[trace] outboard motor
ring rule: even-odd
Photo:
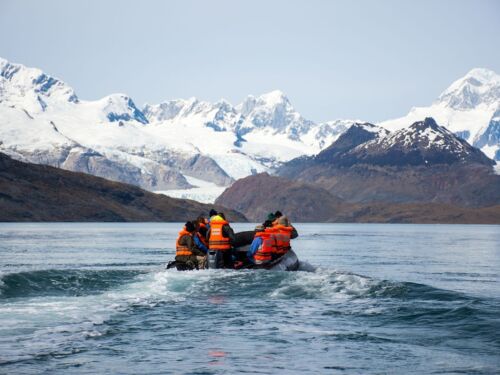
[[[207,268],[210,269],[216,269],[217,267],[217,251],[209,250],[207,257]]]

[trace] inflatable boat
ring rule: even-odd
[[[255,233],[254,231],[244,231],[235,234],[234,250],[233,254],[235,259],[235,269],[262,269],[282,271],[297,271],[299,268],[299,260],[294,251],[290,249],[286,254],[268,263],[258,265],[248,262],[246,254],[254,237]],[[211,251],[207,256],[207,269],[216,269],[218,263],[217,259],[218,253]],[[182,263],[179,263],[174,260],[168,263],[166,267],[167,269],[171,269],[175,268],[180,271],[193,270],[193,268],[189,267]]]

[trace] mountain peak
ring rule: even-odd
[[[103,110],[106,115],[107,119],[111,122],[122,121],[129,121],[134,120],[146,125],[148,121],[144,114],[139,110],[131,98],[125,94],[117,93],[116,94],[112,94],[105,97],[100,100]]]
[[[436,131],[440,131],[444,130],[444,128],[440,127],[432,117],[426,117],[423,121],[419,121],[412,124],[409,128],[412,131],[423,131],[428,128]]]
[[[281,104],[289,104],[289,101],[285,93],[280,90],[274,90],[272,91],[261,95],[258,99],[259,102],[264,102],[267,104],[271,106],[275,106]]]
[[[78,99],[73,89],[64,82],[45,73],[41,69],[28,67],[21,64],[12,63],[3,58],[0,58],[0,101],[8,102],[21,108],[28,109],[32,112],[39,111],[45,111],[49,103],[59,103],[64,102],[77,103]]]
[[[467,110],[472,109],[482,104],[490,105],[500,100],[500,75],[491,70],[484,68],[474,68],[468,72],[465,76],[452,83],[438,98],[437,103],[441,103],[454,109],[463,110]]]
[[[500,75],[499,75],[495,72],[494,71],[487,68],[473,68],[466,74],[464,78],[474,78],[479,81],[483,83],[487,83],[487,82],[500,79]]]

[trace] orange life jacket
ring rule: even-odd
[[[209,249],[212,250],[222,251],[226,251],[231,249],[230,239],[223,236],[223,231],[222,229],[224,225],[230,224],[221,217],[217,215],[212,217],[210,223]]]
[[[276,240],[276,250],[275,255],[281,256],[287,253],[290,248],[290,242],[291,234],[294,228],[281,225],[274,225],[269,231],[275,236]]]
[[[271,233],[261,232],[255,233],[255,237],[258,237],[262,238],[262,243],[259,247],[257,251],[254,255],[254,259],[256,264],[260,264],[272,261],[272,255],[276,250],[276,241],[274,235]]]
[[[186,235],[192,236],[192,233],[188,232],[184,227],[179,233],[178,240],[177,238],[176,245],[176,256],[189,256],[194,254],[192,252],[187,245],[181,245],[180,242],[181,238]]]
[[[201,223],[200,222],[198,231],[196,233],[197,236],[204,245],[208,248],[208,242],[206,238],[200,231],[200,229],[206,229],[207,227],[205,223]],[[206,230],[202,232],[206,234]]]

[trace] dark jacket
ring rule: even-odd
[[[182,262],[186,262],[193,259],[193,256],[195,260],[197,255],[198,256],[205,256],[205,254],[199,249],[196,246],[192,236],[186,235],[185,235],[180,238],[179,243],[181,245],[188,246],[189,250],[194,254],[189,256],[185,255],[180,256],[176,256],[176,261]]]

